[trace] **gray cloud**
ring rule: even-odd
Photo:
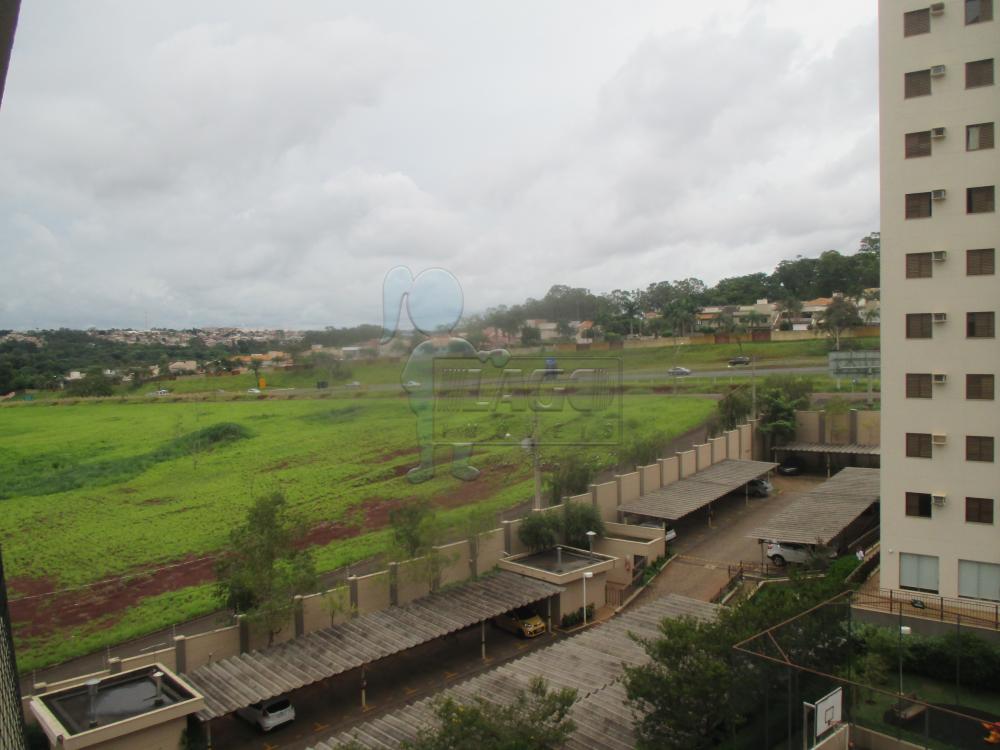
[[[178,325],[216,324],[339,325],[378,320],[382,274],[395,264],[448,267],[464,282],[468,310],[542,294],[553,283],[580,284],[600,291],[692,275],[708,280],[772,267],[780,258],[836,247],[848,250],[877,223],[874,20],[866,13],[821,49],[800,29],[769,25],[761,12],[733,13],[725,28],[702,20],[653,33],[630,27],[603,57],[580,42],[603,24],[571,4],[558,10],[578,14],[582,30],[562,48],[553,34],[506,37],[521,19],[499,18],[479,57],[465,33],[477,14],[466,9],[454,29],[428,32],[428,19],[417,13],[296,17],[271,24],[256,18],[239,25],[216,18],[143,27],[93,50],[69,48],[77,69],[41,44],[26,13],[0,123],[0,224],[5,272],[0,279],[0,328],[63,325]],[[510,43],[509,60],[495,54]]]

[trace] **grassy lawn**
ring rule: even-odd
[[[438,505],[445,524],[458,528],[474,508],[503,509],[524,501],[533,493],[528,460],[523,450],[506,445],[477,448],[473,463],[484,472],[476,482],[463,483],[449,476],[446,464],[431,481],[413,486],[402,475],[416,461],[414,419],[405,398],[343,394],[326,399],[260,400],[245,397],[199,401],[95,399],[73,405],[26,404],[0,407],[0,535],[12,597],[42,588],[75,586],[219,551],[255,495],[280,490],[311,525],[336,523],[352,529],[353,537],[321,542],[314,550],[321,570],[330,570],[384,551],[389,537],[370,513],[390,501],[427,497]],[[217,604],[210,584],[149,596],[127,611],[75,628],[19,639],[19,667],[36,668],[214,610]],[[714,401],[687,396],[624,394],[623,405],[624,439],[679,435],[702,423],[714,410]],[[613,450],[604,447],[587,452],[597,466],[617,463]],[[579,448],[547,448],[545,460],[554,460]]]

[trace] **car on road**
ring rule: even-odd
[[[421,383],[414,380],[410,380],[403,384],[405,389],[416,389],[421,387]]]
[[[667,370],[667,374],[670,376],[680,377],[687,376],[691,374],[691,370],[687,368],[679,366],[674,366]]]
[[[352,381],[346,384],[347,389],[348,388],[360,388],[362,384],[358,381]]]
[[[533,638],[546,633],[545,623],[537,613],[529,607],[522,607],[494,618],[494,623],[502,629],[525,638]]]
[[[767,544],[766,555],[773,564],[780,567],[790,563],[810,563],[815,557],[823,555],[824,549],[813,545],[790,542],[779,542],[771,540]],[[831,558],[836,558],[836,551],[828,550],[827,555]]]
[[[149,394],[149,395],[154,396],[165,396],[169,394],[169,391],[166,389],[160,389],[156,391]]]
[[[773,488],[771,482],[763,478],[756,478],[747,483],[747,493],[752,497],[760,498],[769,496]]]
[[[252,394],[260,394],[261,392],[259,388],[252,387],[247,390],[247,393]]]
[[[295,720],[295,710],[288,698],[279,697],[264,701],[258,702],[244,708],[237,710],[237,716],[257,726],[264,732],[268,732],[277,727]]]
[[[795,454],[788,454],[777,468],[779,474],[787,476],[795,476],[801,474],[803,470],[803,464],[801,459]]]
[[[751,357],[744,355],[739,355],[728,360],[728,364],[730,367],[739,366],[743,366],[751,364]]]

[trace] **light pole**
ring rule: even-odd
[[[587,580],[592,578],[594,574],[590,570],[583,573],[583,625],[587,626],[587,599],[586,588]]]
[[[593,550],[593,540],[597,533],[589,529],[586,534],[588,541],[588,547],[591,561],[595,560],[594,559]]]
[[[902,712],[903,690],[903,636],[908,636],[911,632],[911,627],[900,624],[899,628],[898,662],[899,670],[899,711]],[[902,622],[903,613],[901,603],[900,608],[900,623]]]

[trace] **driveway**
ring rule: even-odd
[[[729,580],[728,565],[737,565],[742,561],[761,563],[761,549],[759,543],[746,535],[787,506],[798,497],[825,481],[825,477],[817,476],[785,477],[776,474],[771,477],[774,489],[770,497],[746,500],[744,495],[731,494],[713,503],[714,516],[710,527],[707,509],[702,509],[681,520],[676,526],[678,535],[670,550],[678,555],[633,603],[638,605],[668,593],[676,593],[709,602]]]

